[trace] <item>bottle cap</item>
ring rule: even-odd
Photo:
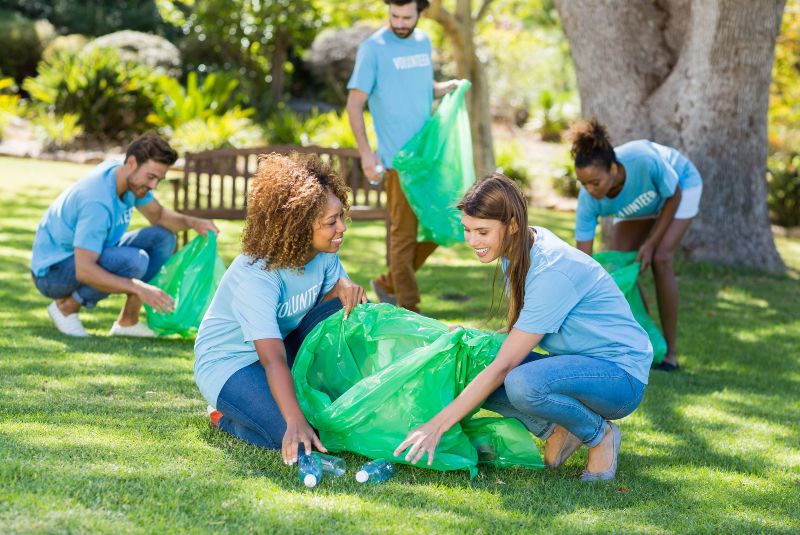
[[[317,484],[317,479],[315,475],[311,474],[307,474],[304,478],[304,483],[306,487],[311,488],[315,487]]]
[[[361,483],[365,483],[369,478],[368,474],[365,470],[361,470],[356,473],[355,477],[357,482]]]

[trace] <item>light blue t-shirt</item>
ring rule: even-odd
[[[544,227],[534,227],[536,237],[530,253],[531,264],[526,276],[523,308],[513,327],[532,334],[544,334],[539,346],[552,355],[583,355],[612,362],[646,385],[653,356],[653,350],[647,334],[633,317],[629,304],[609,274],[590,256],[569,245]],[[503,258],[503,270],[507,268],[507,260]]]
[[[652,216],[659,214],[667,199],[673,196],[678,184],[683,191],[702,185],[702,178],[693,164],[676,149],[645,140],[638,140],[626,143],[614,149],[616,158],[624,167],[626,172],[625,184],[619,194],[613,198],[594,199],[582,186],[579,192],[576,219],[576,241],[586,241],[594,238],[598,216],[611,216],[623,219]]]
[[[147,204],[153,200],[153,195],[149,192],[140,200],[130,191],[124,193],[121,200],[117,194],[115,170],[123,164],[120,160],[112,159],[103,162],[90,171],[88,175],[62,192],[50,206],[40,221],[34,239],[31,263],[31,270],[38,277],[45,275],[51,266],[73,255],[76,247],[89,250],[101,254],[104,249],[117,245],[128,227],[132,216],[133,207]]]
[[[304,268],[303,273],[290,269],[264,270],[264,260],[253,263],[249,256],[243,255],[236,257],[222,278],[215,295],[200,325],[194,348],[195,355],[194,370],[195,381],[204,397],[211,406],[216,407],[218,395],[225,383],[236,371],[259,360],[253,341],[263,339],[283,339],[298,326],[303,318],[323,296],[333,289],[339,279],[347,276],[337,254],[319,253]]]
[[[406,39],[398,38],[387,26],[373,34],[359,45],[354,69],[348,84],[348,89],[358,89],[368,95],[368,104],[378,141],[378,154],[385,168],[391,168],[392,160],[397,151],[416,134],[431,115],[433,100],[433,84],[432,47],[429,37],[418,28]]]

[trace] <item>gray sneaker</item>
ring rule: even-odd
[[[395,295],[387,292],[378,285],[375,279],[370,281],[370,285],[372,289],[375,293],[377,297],[379,302],[391,304],[397,306],[397,301]]]

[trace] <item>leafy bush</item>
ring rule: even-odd
[[[578,116],[578,109],[574,93],[568,92],[559,93],[548,90],[544,90],[539,93],[536,104],[530,107],[530,122],[528,126],[539,132],[543,141],[559,142],[563,131],[567,128],[568,124]]]
[[[305,118],[284,106],[279,106],[267,122],[265,130],[269,143],[274,144],[316,145],[328,148],[356,148],[357,144],[351,128],[346,111],[321,113],[313,112],[310,117]],[[365,112],[364,116],[368,139],[372,147],[377,146],[370,114]]]
[[[330,148],[357,148],[356,140],[351,128],[347,112],[343,110],[339,113],[332,111],[318,115],[305,123],[308,123],[313,120],[314,128],[307,128],[310,132],[310,143],[317,145]],[[370,113],[364,113],[365,124],[368,140],[373,148],[377,146]]]
[[[124,28],[163,34],[174,34],[174,30],[161,19],[157,7],[162,0],[129,1],[115,0],[93,0],[88,2],[71,0],[0,0],[0,4],[23,14],[32,19],[46,19],[56,26],[60,34],[78,33],[93,36],[104,35]]]
[[[29,93],[33,101],[44,107],[45,111],[59,117],[72,112],[79,117],[79,122],[87,134],[113,140],[125,139],[129,134],[141,132],[148,127],[147,117],[153,110],[153,89],[156,83],[156,76],[147,68],[132,62],[123,61],[114,50],[96,49],[78,54],[61,53],[49,60],[40,63],[38,76],[26,79],[23,86]]]
[[[574,162],[568,153],[567,153],[558,167],[554,175],[551,179],[552,186],[555,191],[564,197],[577,198],[579,191],[579,184],[576,177],[575,172]]]
[[[35,115],[32,121],[36,128],[38,135],[45,147],[51,149],[67,147],[83,134],[83,128],[79,123],[79,115],[68,113],[61,116],[46,113]]]
[[[0,15],[0,60],[0,70],[17,81],[22,81],[25,77],[35,75],[37,66],[45,46],[54,36],[53,27],[46,21],[33,21],[16,12],[1,10]]]
[[[263,145],[263,133],[240,109],[233,109],[221,115],[195,119],[184,123],[176,128],[170,140],[173,147],[180,152],[195,152],[227,147],[239,148]]]
[[[235,91],[238,86],[238,80],[220,73],[212,73],[206,76],[202,84],[198,83],[197,73],[193,72],[188,75],[185,89],[177,80],[163,75],[158,78],[157,89],[159,96],[154,102],[154,112],[148,116],[148,121],[155,126],[170,129],[175,129],[188,122],[198,119],[205,120],[213,116],[220,116],[234,109],[237,114],[244,117],[250,117],[254,112],[253,108],[241,109],[237,104],[237,95]]]
[[[517,143],[510,141],[498,146],[496,143],[495,150],[497,170],[513,180],[522,188],[527,188],[530,184],[530,178],[528,174],[526,161],[524,161],[523,150]]]
[[[0,72],[0,140],[3,136],[3,130],[13,117],[19,115],[21,111],[20,104],[20,98],[16,93],[18,89],[13,79],[9,77],[4,78]]]
[[[777,153],[771,156],[769,161],[767,178],[768,184],[768,202],[770,218],[773,223],[783,226],[800,226],[800,153],[796,152],[789,153]]]
[[[797,127],[800,122],[800,65],[800,0],[789,0],[783,13],[782,26],[776,42],[768,112],[770,145],[772,150],[786,152],[800,152],[800,131]]]
[[[310,121],[307,126],[299,115],[295,113],[286,106],[280,105],[267,121],[265,131],[268,142],[272,144],[307,145],[309,141],[309,137],[306,128],[314,125]]]

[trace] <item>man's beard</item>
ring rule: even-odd
[[[410,29],[406,30],[401,30],[408,33],[399,34],[398,31],[395,27],[391,26],[391,22],[390,24],[390,28],[394,34],[395,35],[399,38],[403,39],[407,38],[412,34],[416,27],[417,23],[414,24]]]

